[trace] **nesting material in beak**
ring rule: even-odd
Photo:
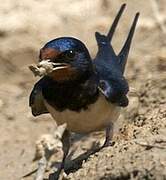
[[[68,65],[64,63],[56,63],[52,62],[48,59],[49,60],[43,60],[37,65],[30,65],[29,68],[33,73],[36,76],[41,76],[39,77],[43,76],[48,75],[55,71],[62,69],[67,69],[68,67]]]

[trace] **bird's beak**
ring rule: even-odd
[[[76,72],[74,68],[72,68],[70,64],[64,63],[57,63],[53,62],[48,59],[49,60],[42,60],[38,65],[38,69],[40,70],[44,69],[44,71],[40,71],[45,73],[40,73],[40,76],[44,76],[47,75],[54,79],[54,80],[59,81],[67,80],[75,76],[76,74]]]
[[[55,71],[62,69],[65,69],[69,67],[70,66],[66,63],[55,63],[50,60],[51,59],[45,59],[47,60],[43,60],[40,62],[39,63],[37,66],[39,68],[43,68],[47,70],[50,70],[50,72]]]

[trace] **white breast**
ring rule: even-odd
[[[45,104],[48,110],[54,119],[56,120],[58,126],[59,125],[65,123],[67,123],[67,129],[73,132],[82,133],[87,133],[89,132],[101,130],[110,124],[110,122],[114,122],[118,119],[120,112],[120,107],[118,107],[106,101],[105,97],[102,95],[101,94],[96,103],[92,104],[88,107],[88,109],[78,112],[67,110],[60,112],[57,111],[50,105],[45,101]]]

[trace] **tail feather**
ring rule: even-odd
[[[123,72],[124,72],[126,63],[127,61],[128,56],[132,40],[135,30],[137,22],[139,17],[139,13],[136,13],[134,20],[131,27],[127,38],[118,56],[120,67],[121,65],[122,71]]]
[[[122,4],[113,22],[107,35],[108,40],[111,42],[112,40],[112,38],[116,29],[117,26],[122,14],[123,13],[126,6],[126,4]]]
[[[123,13],[126,6],[126,4],[122,4],[111,26],[107,35],[102,35],[98,32],[95,33],[95,35],[98,45],[98,52],[95,59],[95,62],[102,63],[101,60],[105,60],[105,61],[109,60],[109,62],[108,66],[113,67],[113,66],[111,65],[116,64],[118,68],[119,65],[119,72],[120,70],[123,75],[125,68],[131,44],[135,30],[139,16],[139,13],[136,13],[135,17],[131,26],[129,33],[125,42],[121,50],[117,56],[112,46],[111,42],[117,26],[120,19]]]

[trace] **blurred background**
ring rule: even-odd
[[[166,77],[166,4],[165,0],[125,0],[56,0],[45,0],[41,1],[37,0],[6,0],[4,1],[0,0],[0,96],[0,130],[1,134],[0,143],[0,179],[7,180],[14,180],[21,179],[22,176],[34,169],[37,165],[32,162],[35,150],[35,143],[37,139],[41,134],[53,132],[55,126],[54,122],[49,116],[45,115],[37,118],[33,118],[28,104],[29,95],[33,85],[37,80],[29,70],[27,65],[37,62],[40,48],[48,41],[57,37],[64,36],[72,36],[81,40],[85,43],[93,57],[97,50],[94,34],[96,30],[103,33],[107,32],[114,18],[122,3],[127,3],[127,7],[118,27],[112,43],[117,53],[121,48],[129,30],[132,21],[136,12],[139,11],[141,15],[139,21],[133,41],[131,51],[129,57],[126,75],[130,83],[130,86],[135,88],[139,93],[141,98],[143,95],[146,99],[131,99],[131,103],[126,113],[125,110],[120,120],[117,130],[122,129],[124,123],[133,123],[132,129],[140,127],[136,122],[134,125],[133,121],[145,114],[154,110],[154,108],[163,109],[165,101]],[[85,146],[92,140],[82,139]],[[149,89],[149,81],[153,86],[153,90]],[[139,108],[139,103],[143,103],[143,108]],[[163,116],[161,123],[163,124]]]

